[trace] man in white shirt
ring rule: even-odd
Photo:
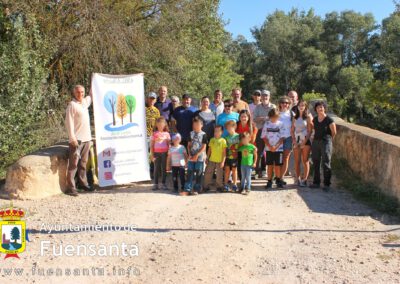
[[[75,176],[78,170],[78,180],[80,188],[87,191],[91,191],[94,189],[88,185],[86,174],[86,166],[90,149],[91,137],[90,123],[89,110],[92,100],[91,96],[85,97],[85,91],[84,87],[80,85],[76,85],[73,89],[73,99],[68,105],[66,111],[65,123],[69,139],[69,156],[67,176],[67,189],[65,193],[72,196],[76,196],[78,195],[75,183]]]
[[[217,89],[214,93],[214,99],[212,103],[211,103],[209,107],[214,114],[216,119],[224,110],[224,108],[223,95],[221,90]]]

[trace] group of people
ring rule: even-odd
[[[199,109],[191,105],[192,101],[190,95],[184,94],[179,101],[177,96],[168,97],[168,90],[166,86],[160,86],[158,94],[151,92],[146,97],[146,118],[152,177],[154,181],[153,190],[167,190],[167,172],[172,170],[173,189],[181,195],[196,195],[210,190],[214,186],[218,192],[239,192],[246,195],[251,191],[251,182],[253,169],[257,178],[262,178],[265,170],[267,175],[266,188],[272,188],[274,182],[279,189],[286,185],[284,178],[287,172],[291,153],[293,152],[297,185],[306,188],[310,169],[309,157],[311,152],[314,169],[313,183],[309,187],[318,189],[321,185],[320,170],[322,162],[323,174],[323,189],[328,191],[331,181],[331,167],[332,141],[336,134],[336,127],[332,118],[327,115],[327,107],[322,100],[314,104],[315,118],[310,114],[308,102],[298,99],[297,91],[290,91],[287,96],[279,97],[277,106],[271,103],[271,93],[266,90],[255,90],[252,96],[252,103],[248,104],[242,98],[241,90],[237,88],[233,89],[230,98],[223,100],[222,90],[216,90],[212,100],[206,96],[201,99]]]

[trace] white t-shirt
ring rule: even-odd
[[[292,118],[293,116],[294,118],[294,114],[293,111],[291,116],[291,110],[289,110],[285,112],[280,112],[280,113],[279,121],[281,121],[284,127],[282,135],[283,138],[287,138],[291,136]]]
[[[66,112],[65,123],[67,130],[69,138],[69,142],[76,140],[83,142],[91,141],[90,119],[88,110],[92,101],[90,96],[86,96],[81,103],[74,99],[68,104]]]
[[[278,120],[278,121],[274,123],[268,120],[269,121],[266,121],[262,130],[261,138],[264,139],[264,138],[268,139],[270,145],[273,146],[277,145],[279,141],[283,136],[282,133],[283,135],[284,126],[282,122]],[[283,144],[281,144],[279,148],[275,151],[283,151]],[[267,147],[266,147],[268,152],[271,148]]]

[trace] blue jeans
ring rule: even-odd
[[[241,165],[241,189],[244,190],[244,189],[251,190],[251,180],[252,166],[245,165]]]
[[[193,190],[198,192],[201,190],[202,184],[202,179],[204,163],[203,161],[199,162],[188,161],[187,172],[187,177],[185,185],[185,191],[190,192],[193,188]]]

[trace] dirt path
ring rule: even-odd
[[[256,181],[253,192],[247,197],[231,193],[218,194],[212,193],[191,197],[181,197],[165,192],[152,192],[149,184],[114,190],[105,190],[72,198],[64,195],[40,201],[17,201],[13,205],[28,210],[27,227],[32,230],[26,252],[20,255],[21,259],[0,259],[0,284],[6,279],[34,283],[386,283],[400,283],[400,223],[380,214],[352,199],[348,192],[337,190],[327,193],[320,190],[298,189],[292,185],[283,190],[263,190],[264,181]],[[51,252],[40,256],[40,241],[49,241],[57,245],[78,244],[111,244],[115,243],[138,244],[139,256],[92,257],[88,256],[62,257],[52,256]],[[136,231],[62,232],[48,234],[40,228],[44,224],[93,224],[136,225]],[[25,268],[21,276],[5,276],[4,268]],[[67,269],[78,269],[81,275],[87,268],[92,276],[67,276]],[[93,275],[92,267],[104,269],[105,276]],[[57,270],[63,275],[45,276],[50,269]],[[135,275],[117,276],[122,269]],[[1,199],[1,205],[6,205],[7,201]]]

